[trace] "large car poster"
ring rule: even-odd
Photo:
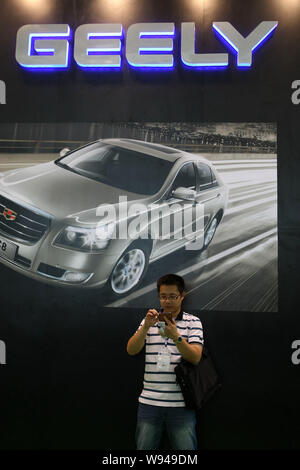
[[[276,125],[271,123],[151,123],[31,124],[19,123],[1,126],[0,232],[1,236],[0,262],[2,271],[14,270],[11,279],[17,289],[20,282],[27,282],[29,290],[38,289],[45,282],[63,297],[73,290],[75,297],[84,291],[85,298],[97,298],[98,306],[146,308],[156,291],[156,279],[166,272],[173,272],[185,277],[188,287],[186,302],[189,307],[208,310],[277,311],[277,148]]]

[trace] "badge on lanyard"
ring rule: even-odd
[[[157,357],[157,369],[160,371],[169,371],[170,367],[171,358],[171,354],[168,350],[167,345],[167,340],[166,338],[165,343],[160,350]]]

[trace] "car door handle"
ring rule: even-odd
[[[196,201],[199,203],[205,203],[217,198],[221,197],[221,196],[220,192],[219,194],[212,197],[208,198],[204,200]]]

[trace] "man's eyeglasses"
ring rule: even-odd
[[[176,295],[172,294],[168,296],[166,295],[159,295],[159,299],[162,301],[170,300],[171,301],[175,301],[182,295],[178,294],[180,295]]]

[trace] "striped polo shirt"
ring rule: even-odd
[[[181,356],[173,340],[169,338],[163,338],[159,333],[157,324],[149,328],[145,342],[145,368],[143,386],[143,390],[139,397],[139,402],[146,404],[158,406],[177,407],[185,407],[183,396],[180,389],[180,386],[176,384],[176,375],[174,371],[175,366],[181,361]],[[204,344],[202,324],[198,317],[189,314],[181,310],[175,320],[178,332],[189,344]],[[157,369],[157,357],[160,350],[166,346],[171,355],[171,361],[168,373]],[[138,329],[142,327],[144,320],[143,319]]]

